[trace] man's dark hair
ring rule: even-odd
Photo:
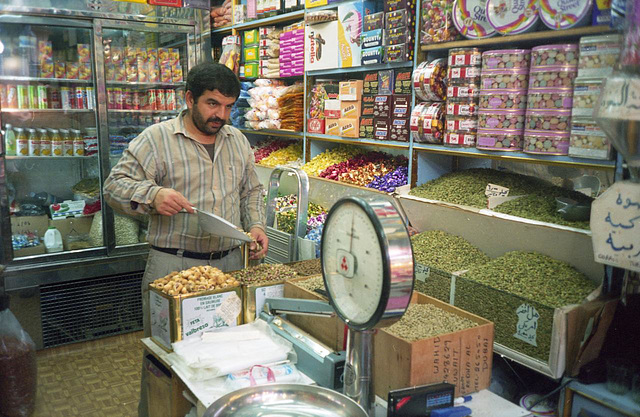
[[[203,62],[193,67],[188,73],[186,84],[187,91],[191,91],[196,102],[203,93],[208,90],[212,91],[217,90],[226,97],[238,98],[240,93],[240,83],[234,72],[227,67],[221,64],[212,62]]]

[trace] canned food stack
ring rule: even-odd
[[[579,46],[580,52],[578,64],[578,77],[574,81],[572,120],[569,152],[570,156],[607,160],[611,158],[611,145],[603,132],[593,119],[593,109],[599,96],[604,78],[612,74],[614,64],[618,62],[622,46],[622,35],[616,34],[586,37],[581,38]]]
[[[527,49],[486,50],[482,55],[482,70],[478,120],[477,148],[485,150],[514,151],[522,150],[529,71],[531,56],[531,51]]]
[[[438,144],[442,143],[445,130],[445,102],[447,90],[446,84],[447,68],[447,61],[444,57],[429,62],[425,61],[420,64],[413,73],[413,82],[415,94],[418,100],[424,101],[415,106],[411,114],[410,122],[411,134],[414,141]]]
[[[558,44],[534,47],[531,52],[531,60],[530,77],[524,137],[524,152],[535,154],[568,155],[571,121],[571,111],[573,99],[573,82],[577,75],[578,63],[578,44]]]
[[[448,60],[448,80],[446,114],[446,131],[443,144],[453,146],[472,147],[476,145],[477,122],[477,116],[479,101],[482,55],[481,51],[476,48],[455,48],[450,50]]]

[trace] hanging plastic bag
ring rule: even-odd
[[[34,343],[30,336],[25,332],[16,318],[8,309],[6,299],[0,299],[0,415],[7,417],[26,417],[33,414],[35,407],[37,383],[37,363]]]

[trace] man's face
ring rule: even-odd
[[[215,135],[224,125],[228,121],[232,107],[236,100],[235,98],[226,96],[222,94],[217,90],[206,90],[198,99],[195,103],[191,92],[187,90],[187,102],[193,122],[197,129],[206,135],[211,136]]]

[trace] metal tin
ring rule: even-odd
[[[452,19],[454,25],[462,35],[468,39],[480,39],[495,36],[497,33],[488,21],[486,14],[486,6],[487,0],[466,0],[468,1],[454,0],[452,8]]]
[[[523,152],[533,154],[563,155],[567,155],[569,146],[570,136],[568,132],[549,132],[543,131],[525,130],[524,135],[523,148]]]
[[[531,69],[543,67],[576,67],[578,64],[578,44],[553,44],[551,45],[543,45],[532,48],[531,53]]]
[[[522,151],[523,131],[521,130],[502,130],[480,129],[477,134],[476,147],[477,149],[497,151]]]
[[[537,27],[539,23],[539,2],[536,0],[488,0],[486,6],[486,15],[491,26],[499,33],[505,35],[512,35],[534,31]]]
[[[540,17],[543,23],[550,29],[559,30],[573,28],[583,26],[591,22],[591,12],[593,5],[593,0],[578,0],[569,2],[562,0],[540,0]]]
[[[528,69],[530,64],[531,52],[529,49],[506,49],[502,50],[492,50],[483,52],[482,57],[482,66],[483,70],[498,70],[502,69],[506,70],[515,69]]]

